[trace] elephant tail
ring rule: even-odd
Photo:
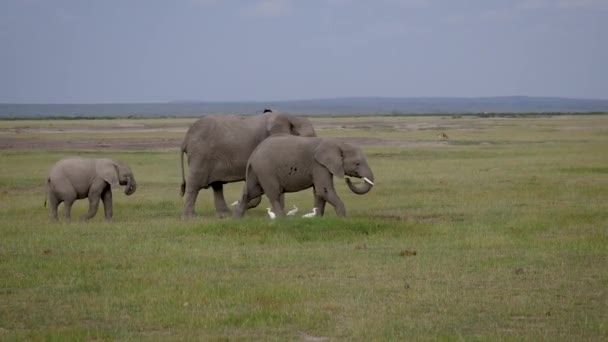
[[[46,209],[48,197],[50,190],[50,178],[47,178],[46,185],[46,190],[45,195],[44,206]]]
[[[181,145],[180,152],[180,165],[181,169],[182,181],[180,191],[180,196],[183,197],[185,193],[186,185],[186,183],[184,169],[183,162],[184,164],[184,153],[186,152],[186,148],[185,143]]]

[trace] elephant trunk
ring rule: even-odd
[[[125,189],[124,193],[128,196],[128,195],[132,195],[136,190],[137,186],[135,179],[131,177],[129,177]]]
[[[361,195],[368,193],[371,189],[374,184],[374,178],[372,173],[370,171],[369,175],[365,176],[361,176],[361,178],[365,181],[360,185],[356,185],[351,182],[350,179],[346,178],[346,182],[349,188],[352,192],[356,194]]]

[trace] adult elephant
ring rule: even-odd
[[[312,124],[309,119],[296,117],[288,114],[265,110],[263,114],[252,116],[225,115],[221,116],[206,116],[193,123],[185,135],[180,152],[182,177],[181,196],[186,195],[182,217],[186,218],[193,217],[196,199],[200,189],[213,188],[215,209],[218,216],[228,216],[231,212],[225,202],[223,191],[223,184],[245,180],[245,172],[248,159],[255,147],[266,138],[274,134],[284,133],[294,135],[310,137],[317,136]],[[183,160],[184,152],[187,156],[188,164],[188,172],[187,183],[184,172]],[[250,207],[257,206],[262,199],[258,198],[249,203]]]
[[[333,177],[343,178],[349,176],[363,179],[362,185],[356,185],[346,178],[346,182],[351,191],[357,194],[365,194],[370,191],[373,185],[374,177],[365,157],[359,148],[339,140],[315,137],[299,137],[287,135],[277,135],[264,140],[253,152],[248,162],[246,182],[244,187],[242,196],[234,216],[238,218],[242,217],[247,208],[246,204],[251,200],[266,194],[276,216],[284,216],[283,205],[284,193],[300,191],[312,187],[314,188],[315,206],[318,210],[317,215],[323,216],[327,201],[334,207],[338,216],[346,216],[344,204],[338,196],[334,188]]]

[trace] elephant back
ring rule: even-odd
[[[186,149],[203,144],[209,149],[217,148],[222,149],[230,145],[247,146],[251,146],[255,147],[259,142],[265,138],[263,126],[255,118],[235,115],[215,115],[204,117],[198,120],[191,125],[186,134],[183,145]]]

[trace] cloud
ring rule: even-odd
[[[280,17],[291,13],[293,7],[290,0],[261,0],[249,6],[244,8],[240,13],[247,16],[264,17]]]

